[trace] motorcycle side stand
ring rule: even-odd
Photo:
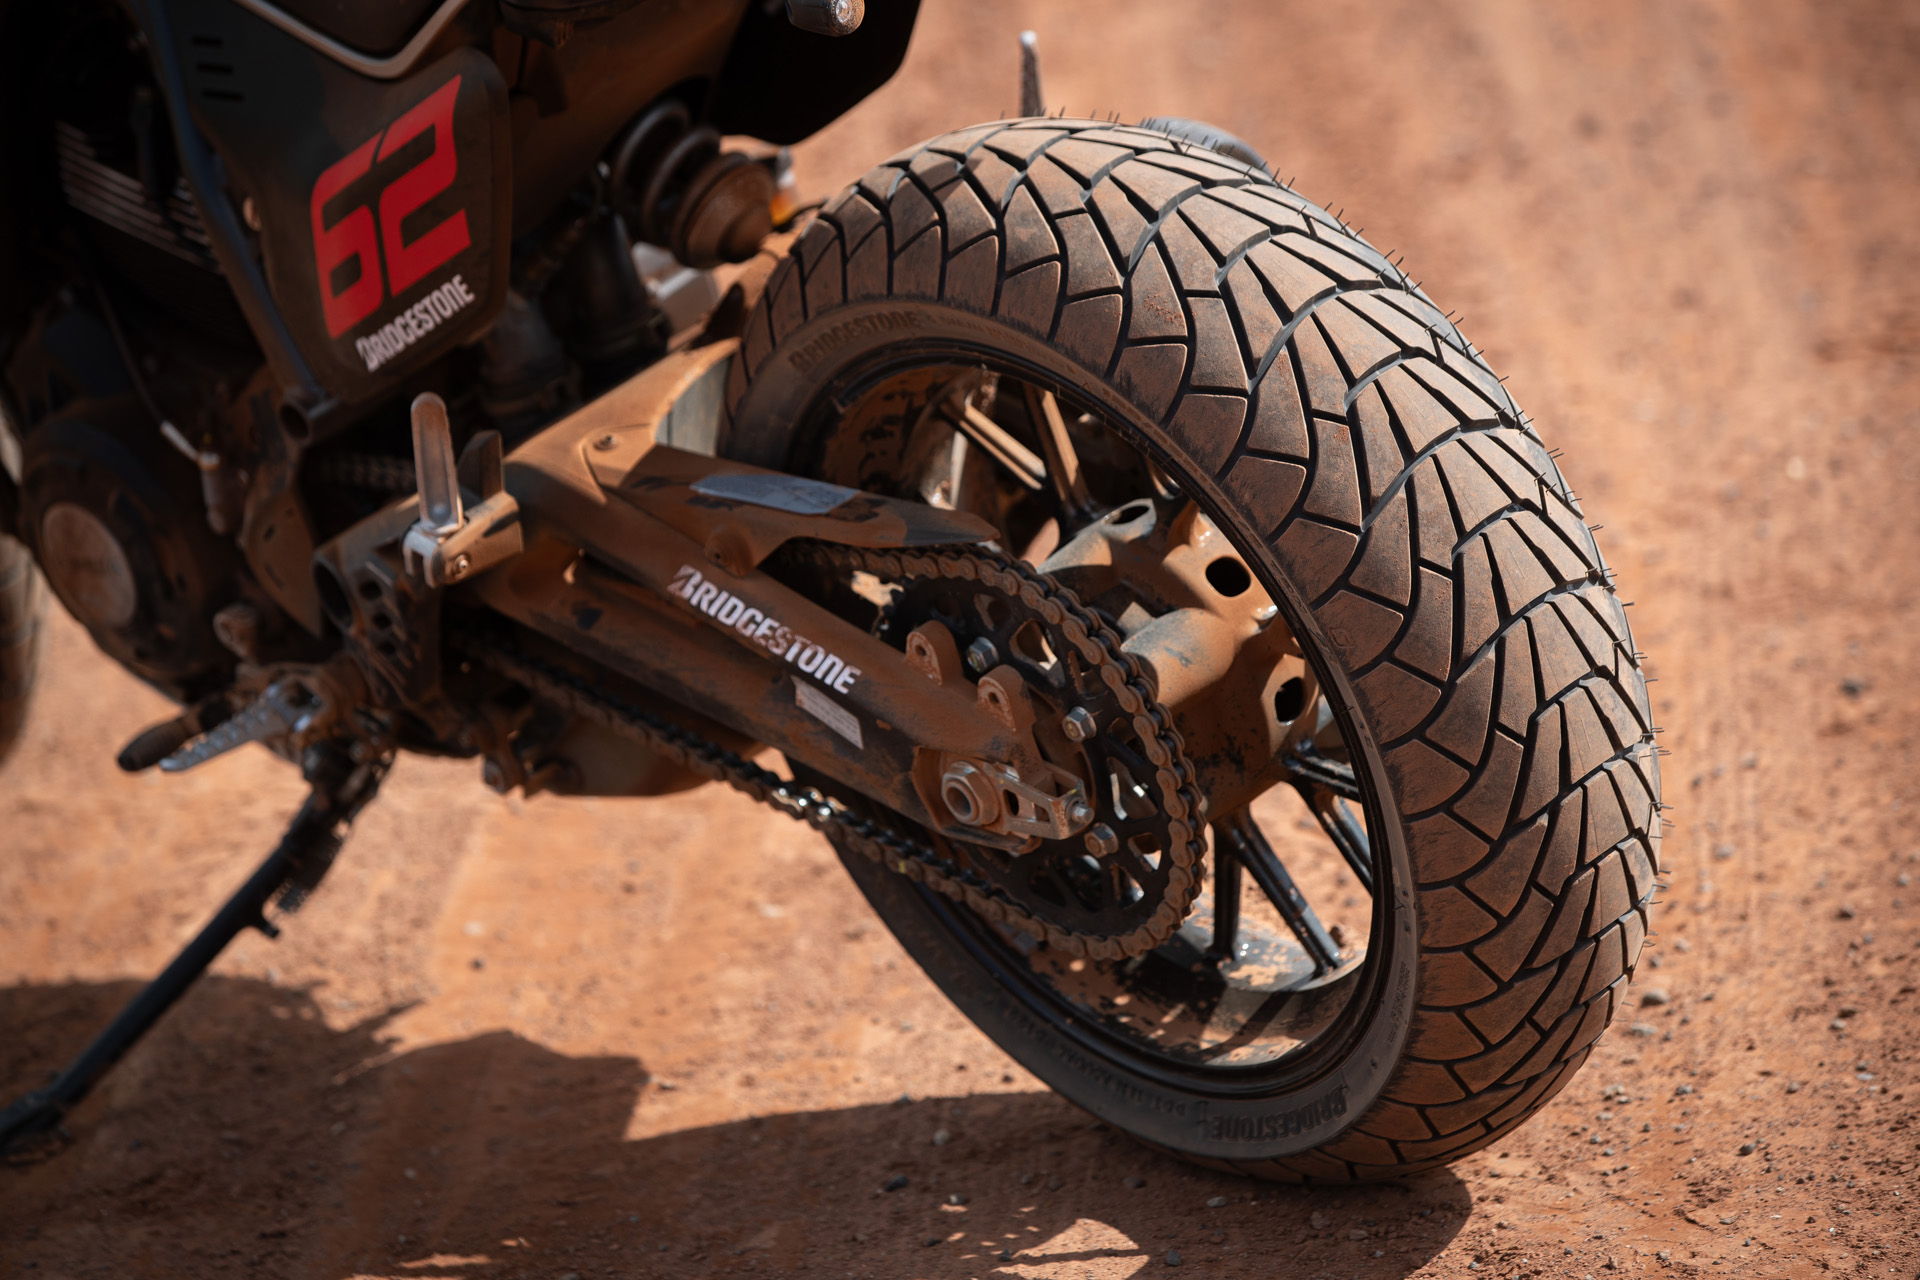
[[[48,1086],[24,1096],[0,1112],[0,1154],[18,1150],[60,1126],[66,1112],[80,1102],[104,1074],[158,1021],[242,930],[253,926],[272,938],[280,931],[264,914],[277,893],[282,910],[291,912],[312,891],[333,861],[351,821],[377,790],[389,762],[384,756],[356,762],[340,745],[322,744],[309,749],[302,770],[312,790],[272,853],[197,935]]]

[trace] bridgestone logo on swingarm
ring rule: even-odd
[[[861,669],[848,665],[843,659],[706,579],[692,565],[683,565],[675,574],[668,593],[688,602],[691,606],[838,693],[846,694],[861,675]]]

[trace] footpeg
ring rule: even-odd
[[[517,502],[504,491],[502,449],[498,432],[482,432],[469,446],[466,456],[456,464],[446,406],[440,396],[426,392],[412,402],[412,429],[420,514],[403,539],[402,550],[406,571],[434,589],[468,579],[518,554],[524,546]],[[470,481],[480,501],[467,510],[462,493],[462,481]]]
[[[264,742],[294,734],[318,708],[306,690],[291,681],[279,681],[267,687],[258,698],[208,731],[190,739],[160,761],[160,769],[166,773],[182,772],[252,742]]]
[[[129,741],[116,758],[117,766],[125,772],[138,773],[158,764],[197,737],[212,730],[231,715],[230,702],[225,694],[219,694],[202,701],[173,718],[151,726]]]
[[[365,681],[351,661],[338,658],[322,666],[277,668],[276,676],[254,698],[229,714],[200,721],[197,732],[185,736],[158,763],[165,773],[182,772],[253,742],[266,743],[288,759],[298,759],[303,749],[335,728],[351,707],[365,697]],[[156,747],[186,726],[188,716],[148,730],[122,753],[123,763],[136,746]],[[227,705],[232,693],[220,697],[222,709]]]

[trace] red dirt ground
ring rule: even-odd
[[[1040,30],[1049,103],[1076,112],[1198,115],[1250,138],[1300,185],[1408,256],[1557,444],[1629,592],[1667,731],[1671,882],[1636,989],[1668,992],[1616,1024],[1574,1085],[1501,1146],[1407,1184],[1303,1192],[1189,1169],[1101,1129],[1026,1076],[951,1010],[878,924],[819,840],[723,791],[630,802],[497,799],[469,765],[404,760],[323,890],[277,944],[250,935],[71,1120],[76,1142],[49,1161],[0,1168],[0,1273],[10,1276],[663,1277],[804,1273],[833,1277],[1113,1277],[1162,1272],[1170,1248],[1196,1276],[1575,1276],[1654,1273],[1914,1275],[1919,1266],[1920,838],[1914,832],[1916,481],[1920,479],[1920,11],[1904,4],[1638,0],[1609,4],[1237,0],[1201,6],[930,1],[904,72],[799,155],[802,178],[821,192],[908,143],[1013,106],[1017,30]],[[299,796],[296,778],[259,752],[177,779],[119,776],[111,752],[164,708],[59,618],[29,738],[0,783],[0,1088],[10,1095],[39,1081],[189,934],[270,843]]]

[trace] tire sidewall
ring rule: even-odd
[[[939,919],[950,907],[930,892],[852,855],[845,859],[868,899],[909,951],[949,997],[1021,1065],[1089,1112],[1146,1140],[1191,1156],[1235,1165],[1281,1159],[1323,1147],[1348,1129],[1380,1099],[1406,1049],[1419,986],[1418,907],[1403,824],[1393,801],[1378,746],[1357,706],[1349,677],[1297,588],[1261,536],[1240,517],[1238,505],[1118,387],[1021,327],[928,299],[893,297],[844,303],[812,317],[793,330],[736,385],[719,453],[755,465],[807,473],[814,459],[794,455],[806,447],[795,433],[828,389],[895,354],[969,349],[1019,363],[1105,415],[1189,492],[1203,497],[1309,652],[1371,793],[1369,830],[1388,890],[1375,896],[1369,969],[1351,995],[1363,1011],[1338,1052],[1313,1077],[1290,1086],[1236,1096],[1176,1088],[1098,1052],[1037,1014],[1023,992],[996,978],[990,965]]]

